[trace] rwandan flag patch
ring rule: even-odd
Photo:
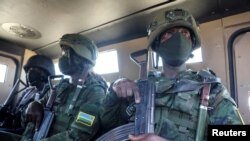
[[[76,122],[83,124],[87,126],[92,126],[93,123],[95,119],[95,116],[82,112],[79,112],[77,117]]]

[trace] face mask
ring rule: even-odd
[[[73,60],[72,60],[68,57],[64,55],[59,59],[59,68],[62,73],[66,75],[72,75],[76,73],[78,68],[77,69],[77,64],[74,63]]]
[[[39,87],[39,86],[41,83],[46,82],[48,75],[47,75],[42,71],[38,69],[30,69],[27,73],[27,80],[31,86],[34,86]]]
[[[83,68],[83,63],[82,65],[83,61],[82,58],[81,58],[77,55],[70,49],[59,59],[59,66],[60,70],[63,74],[72,76],[73,75],[77,73],[78,72],[82,72]]]
[[[160,44],[156,51],[162,58],[164,62],[165,63],[171,66],[179,66],[183,64],[190,56],[192,51],[192,45],[191,41],[186,38],[182,33],[176,32],[178,33],[174,33],[171,38],[161,43]]]

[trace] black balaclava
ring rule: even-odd
[[[33,67],[35,68],[31,67],[27,72],[27,75],[26,75],[28,83],[30,84],[28,85],[39,87],[44,83],[47,83],[48,82],[48,78],[49,74],[44,70],[39,68]]]

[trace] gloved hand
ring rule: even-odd
[[[137,103],[141,102],[140,101],[140,98],[139,89],[135,82],[126,78],[124,78],[116,80],[112,86],[113,91],[115,92],[118,97],[122,98],[126,98],[130,97],[134,95],[135,101]]]
[[[37,131],[39,129],[41,122],[42,121],[44,112],[43,107],[41,104],[36,101],[32,102],[28,105],[28,106],[25,112],[26,118],[27,121],[30,122],[34,123],[35,125],[35,130]]]

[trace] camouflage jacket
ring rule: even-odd
[[[27,89],[29,90],[25,90],[25,93],[24,93],[22,98],[18,101],[17,105],[16,105],[14,113],[16,114],[20,113],[21,120],[21,124],[22,128],[25,128],[27,124],[25,122],[25,110],[30,102],[34,101],[37,93],[39,94],[38,99],[38,100],[43,97],[44,97],[44,96],[49,90],[49,85],[47,82],[47,85],[46,83],[41,91],[38,91],[36,88],[32,87]]]
[[[38,92],[40,97],[44,96],[47,93],[49,89],[49,85],[47,83],[41,91],[38,91],[35,87],[31,86],[25,88],[22,92],[20,97],[17,102],[17,103],[12,110],[12,114],[14,115],[13,119],[9,117],[5,117],[12,123],[11,125],[13,126],[2,128],[0,130],[0,136],[1,140],[5,141],[10,141],[20,140],[22,136],[20,135],[23,134],[24,130],[27,125],[25,118],[25,110],[30,102],[34,101],[35,100],[35,96]]]
[[[189,141],[195,139],[196,130],[198,118],[201,88],[204,86],[202,73],[197,73],[189,70],[179,74],[175,79],[167,79],[162,76],[157,77],[149,76],[149,80],[156,81],[156,86],[155,109],[155,133],[162,137],[172,141]],[[211,82],[211,87],[208,112],[207,124],[243,124],[237,110],[236,105],[234,101],[230,96],[228,92],[223,85],[216,80],[217,79],[213,74],[208,77],[212,77]],[[134,105],[133,99],[129,102],[117,98],[113,91],[110,91],[104,101],[104,107],[105,109],[102,115],[103,123],[107,125],[106,127],[106,131],[126,123],[133,121],[134,113],[130,114],[133,112],[127,110],[134,108],[128,108]]]
[[[43,139],[45,141],[49,140],[50,141],[62,141],[67,140],[81,141],[79,140],[85,141],[94,140],[96,136],[98,136],[101,126],[99,121],[100,117],[101,107],[100,109],[102,99],[104,98],[106,93],[107,87],[105,80],[101,77],[94,73],[90,73],[86,81],[82,87],[79,93],[76,92],[77,86],[71,84],[66,80],[63,81],[56,86],[57,92],[57,96],[54,103],[53,108],[54,113],[55,111],[55,116],[53,122],[49,131],[49,134],[47,138]],[[45,105],[49,97],[49,94],[39,101],[44,105]]]
[[[1,128],[0,130],[11,129],[15,129],[14,130],[22,127],[20,122],[22,118],[22,111],[24,111],[24,110],[29,103],[30,102],[34,100],[34,96],[37,91],[35,88],[36,87],[26,87],[22,92],[17,94],[11,103],[15,103],[15,99],[17,99],[16,102],[17,100],[16,104],[12,105],[13,106],[8,106],[7,108],[3,110],[1,108]],[[19,99],[18,97],[19,95]]]
[[[23,88],[23,90],[19,91],[20,92],[16,94],[15,99],[10,103],[17,103],[13,105],[2,111],[2,109],[1,108],[1,112],[3,112],[1,116],[1,126],[0,130],[7,131],[15,133],[22,134],[22,132],[24,129],[26,125],[21,121],[24,121],[24,112],[30,102],[34,101],[34,100],[36,93],[38,93],[42,96],[47,92],[49,88],[48,85],[45,85],[43,89],[40,91],[37,90],[36,87],[31,86]],[[16,98],[16,102],[15,101]]]

